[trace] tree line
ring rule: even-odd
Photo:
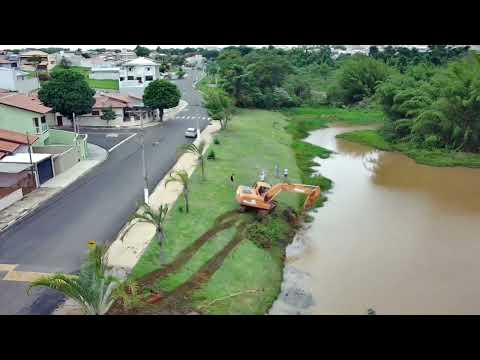
[[[258,49],[243,46],[223,49],[215,60],[208,65],[207,70],[209,75],[218,79],[217,93],[222,92],[229,97],[235,106],[274,109],[310,104],[312,96],[312,81],[316,78],[329,76],[331,80],[326,92],[326,103],[335,106],[361,106],[380,105],[386,114],[385,137],[391,141],[410,142],[416,146],[424,148],[480,152],[480,61],[478,55],[465,46],[431,45],[424,52],[414,48],[386,46],[383,51],[374,46],[370,47],[368,55],[343,55],[334,59],[330,46],[302,46],[291,49],[280,49],[272,46]]]

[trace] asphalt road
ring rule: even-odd
[[[136,135],[111,151],[107,160],[87,175],[77,180],[59,195],[40,208],[26,219],[16,224],[0,235],[0,264],[19,264],[15,270],[52,273],[58,271],[72,273],[77,272],[87,252],[87,241],[92,239],[101,244],[112,241],[134,211],[143,200],[143,179],[142,175],[140,137]],[[208,124],[208,114],[201,104],[201,98],[193,88],[191,73],[187,78],[176,81],[182,93],[182,97],[190,105],[178,115],[176,119],[145,129],[145,145],[148,174],[148,183],[150,192],[175,163],[179,145],[192,141],[183,137],[186,127],[195,127],[198,120],[202,129]],[[0,280],[0,314],[50,314],[63,298],[57,293],[49,290],[37,289],[28,297],[25,291],[28,283]],[[104,147],[109,148],[140,130],[124,130],[88,131],[90,141]],[[120,134],[116,138],[104,136],[113,133]]]

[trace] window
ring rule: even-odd
[[[142,78],[140,77],[138,77],[136,78],[139,83],[142,83]]]
[[[150,75],[145,77],[145,81],[152,81],[153,80],[153,76]]]
[[[150,69],[151,68],[147,67],[147,71],[150,71]]]
[[[134,80],[134,77],[132,76],[128,76],[128,80]]]
[[[98,111],[93,110],[91,114],[93,115],[91,116],[99,116],[100,114],[100,112]]]
[[[128,71],[133,71],[133,68],[131,67],[129,67]]]
[[[34,119],[33,117],[33,121],[36,133],[39,134],[41,133],[41,131],[39,123],[39,119],[35,117]]]
[[[124,77],[120,77],[120,81],[124,81],[125,78]]]
[[[45,116],[42,116],[41,119],[41,127],[42,133],[48,131],[48,125],[47,125]]]
[[[45,116],[42,116],[41,119],[41,123],[44,124],[46,123],[46,119]]]

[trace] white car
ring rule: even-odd
[[[195,128],[187,128],[187,129],[185,133],[185,137],[192,138],[196,138],[197,136],[197,129]]]

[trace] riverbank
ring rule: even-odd
[[[324,159],[328,158],[332,154],[330,150],[302,141],[308,136],[311,131],[327,127],[330,123],[343,122],[353,125],[359,125],[378,124],[383,123],[383,114],[380,110],[374,109],[345,109],[327,106],[318,106],[314,107],[304,107],[289,109],[283,112],[289,119],[287,130],[293,137],[292,147],[295,153],[298,166],[301,170],[303,183],[320,186],[323,193],[332,188],[332,181],[329,179],[320,175],[315,175],[314,167],[318,165],[314,160],[316,157]],[[321,202],[320,200],[317,206],[321,206],[326,199],[323,194]]]
[[[430,150],[417,148],[407,143],[391,143],[385,140],[380,130],[356,130],[358,131],[344,133],[337,136],[338,138],[370,146],[379,150],[388,151],[397,151],[402,153],[411,158],[420,164],[441,167],[454,167],[459,166],[463,167],[480,168],[480,155],[468,153],[443,150]]]
[[[298,209],[301,196],[297,194],[283,194],[279,196],[279,206],[271,216],[260,222],[253,213],[240,214],[235,199],[236,187],[241,184],[249,185],[256,181],[261,170],[267,170],[267,181],[274,183],[282,181],[274,177],[274,166],[278,163],[281,168],[288,168],[290,181],[301,182],[301,174],[296,164],[291,137],[284,129],[287,125],[287,119],[279,113],[257,110],[239,110],[230,123],[228,129],[217,134],[218,144],[210,145],[216,156],[216,160],[207,160],[205,168],[206,180],[202,180],[201,171],[197,168],[190,180],[189,214],[185,213],[183,198],[179,198],[171,210],[165,223],[166,245],[163,251],[165,258],[159,264],[160,250],[157,241],[151,241],[147,249],[133,270],[131,278],[138,281],[146,291],[157,292],[162,299],[157,303],[144,305],[127,313],[147,314],[176,313],[228,314],[265,314],[279,294],[282,279],[285,248],[293,237],[295,228],[283,213],[289,207]],[[116,304],[110,313],[123,313],[122,307]],[[231,184],[229,176],[234,173],[235,184]]]

